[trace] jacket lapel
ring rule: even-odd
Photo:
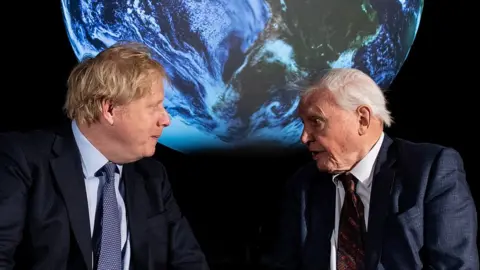
[[[53,150],[56,155],[50,162],[53,173],[66,205],[70,223],[75,238],[88,269],[92,270],[92,253],[91,238],[88,208],[86,194],[84,179],[84,175],[81,166],[80,154],[74,140],[73,134],[68,133],[63,135],[57,135],[56,139],[53,146]]]
[[[366,269],[375,269],[381,256],[382,248],[382,241],[384,233],[384,225],[388,212],[390,197],[395,176],[395,171],[394,166],[396,154],[395,151],[396,150],[392,140],[386,135],[380,151],[375,166],[371,195],[368,228],[366,243]]]
[[[148,245],[147,241],[148,237],[147,233],[147,214],[148,204],[147,199],[148,197],[145,189],[144,180],[140,174],[135,169],[133,164],[125,164],[122,177],[125,184],[127,216],[130,238],[132,259],[130,265],[130,269],[148,269]]]

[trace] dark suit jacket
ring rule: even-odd
[[[66,128],[60,132],[34,132],[22,134],[16,133],[0,135],[0,269],[92,270],[92,250],[86,193],[79,151],[70,128]],[[148,269],[152,270],[167,269],[203,270],[208,268],[205,258],[185,218],[181,213],[172,193],[165,169],[162,164],[150,158],[146,158],[136,162],[124,165],[122,176],[125,186],[125,195],[131,246],[131,256],[130,269],[141,270]]]
[[[466,180],[461,157],[455,150],[431,144],[418,144],[398,139],[392,140],[386,135],[374,169],[374,174],[370,205],[368,233],[366,239],[366,270],[382,269],[393,270],[436,269],[479,270],[478,250],[476,245],[477,233],[477,215],[474,202]],[[263,257],[263,263],[269,269],[329,269],[331,244],[330,240],[334,226],[336,192],[331,175],[319,172],[313,162],[297,172],[288,184],[283,202],[282,213],[275,241],[270,252]]]

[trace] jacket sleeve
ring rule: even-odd
[[[298,171],[288,180],[283,190],[279,206],[278,217],[276,220],[276,224],[272,230],[273,240],[267,246],[263,255],[261,256],[260,263],[262,270],[295,270],[300,269],[301,233],[301,191],[303,178]]]
[[[16,143],[11,140],[6,134],[0,136],[0,269],[13,269],[15,263],[14,259],[14,255],[17,248],[22,239],[22,234],[24,227],[26,214],[27,196],[28,187],[30,182],[29,180],[27,163],[23,154],[19,147],[16,147]]]
[[[477,238],[477,214],[475,204],[467,182],[462,159],[458,153],[452,149],[446,148],[439,153],[430,173],[431,176],[427,187],[425,199],[425,226],[424,230],[425,234],[425,244],[427,261],[423,262],[426,268],[439,269],[445,269],[474,270],[479,269],[478,249],[476,244]]]
[[[198,243],[186,218],[182,213],[174,197],[170,183],[165,169],[163,169],[164,173],[162,191],[162,195],[166,211],[169,225],[169,236],[170,240],[169,253],[170,254],[169,263],[171,269],[180,270],[208,270],[209,268],[205,256]]]

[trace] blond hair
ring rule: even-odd
[[[140,98],[144,96],[150,92],[152,83],[156,80],[161,79],[168,79],[164,67],[153,59],[150,51],[148,47],[142,44],[134,42],[120,42],[104,50],[94,57],[87,58],[80,62],[72,71],[67,82],[68,88],[64,108],[68,117],[80,123],[86,123],[91,124],[99,119],[101,112],[102,102],[109,101],[114,105],[123,105]]]

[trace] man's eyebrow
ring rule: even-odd
[[[327,119],[324,115],[316,114],[314,116],[313,114],[310,118],[314,120],[318,119],[325,122],[327,121]]]
[[[156,106],[157,106],[163,102],[164,100],[165,99],[161,99],[159,100],[151,105]]]
[[[326,119],[326,117],[324,113],[320,111],[310,111],[309,116],[309,118],[317,118]]]

